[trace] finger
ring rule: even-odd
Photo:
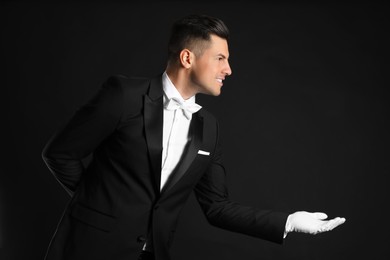
[[[342,225],[345,221],[345,219],[343,218],[336,218],[335,220],[331,225],[331,229],[335,228],[340,225]]]
[[[313,213],[316,218],[322,220],[326,219],[328,217],[327,214],[326,214],[322,212],[316,212],[314,213]]]
[[[330,231],[337,227],[338,226],[344,223],[346,219],[342,218],[337,217],[337,218],[327,221],[326,224],[324,224],[321,228],[324,232],[326,231]]]
[[[333,230],[337,225],[338,227],[337,221],[331,221],[326,225],[324,227],[324,231],[329,231]]]

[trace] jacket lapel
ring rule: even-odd
[[[164,193],[174,186],[184,175],[187,171],[191,164],[195,158],[201,146],[203,137],[203,118],[200,114],[202,113],[197,113],[193,114],[190,127],[190,132],[191,140],[187,146],[185,150],[179,163],[170,176],[161,192]]]
[[[145,133],[151,165],[155,178],[155,188],[156,194],[160,193],[161,170],[163,127],[163,97],[162,78],[161,75],[153,79],[152,78],[148,94],[144,96],[144,115]],[[193,114],[190,127],[190,133],[191,139],[184,152],[180,161],[168,180],[160,194],[165,193],[170,189],[183,177],[194,160],[201,146],[203,140],[204,120],[201,109],[198,113]]]
[[[162,145],[163,123],[163,95],[162,80],[161,76],[152,79],[150,86],[148,95],[145,95],[144,100],[144,115],[145,133],[148,150],[152,168],[155,178],[155,184],[156,194],[158,194],[160,190],[161,167],[162,153]]]

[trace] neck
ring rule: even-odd
[[[197,92],[195,88],[191,87],[189,71],[184,69],[179,69],[171,67],[173,66],[169,66],[166,68],[166,72],[169,78],[178,91],[182,97],[186,100],[197,94]]]

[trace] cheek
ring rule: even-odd
[[[207,75],[211,80],[211,78],[214,79],[218,74],[218,67],[216,66],[208,66],[206,71]]]
[[[199,77],[200,75],[201,80],[205,81],[209,81],[214,78],[214,72],[210,69],[212,68],[207,67],[203,67],[205,68],[201,71],[200,72]]]

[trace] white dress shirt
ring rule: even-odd
[[[174,98],[184,103],[195,104],[195,95],[185,101],[169,78],[166,72],[164,72],[162,78],[162,82],[164,94],[163,99],[164,104],[163,119],[163,140],[162,163],[160,190],[163,188],[172,172],[174,170],[181,158],[185,148],[189,140],[189,129],[191,120],[186,117],[182,109],[170,110],[167,109],[167,104],[170,99]]]

